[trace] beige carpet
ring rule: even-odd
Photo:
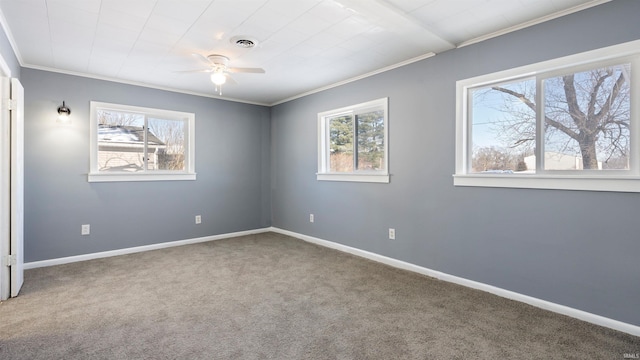
[[[625,353],[640,353],[640,338],[610,330],[495,296],[400,270],[274,233],[262,234],[45,268],[29,270],[20,296],[0,304],[0,359],[411,359],[622,359]]]

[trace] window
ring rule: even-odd
[[[195,154],[194,131],[195,114],[98,102],[91,102],[91,129],[90,170],[88,178],[90,182],[117,181],[182,180],[195,180],[194,159]]]
[[[455,186],[479,186],[640,192],[640,123],[639,114],[640,98],[631,96],[640,90],[640,41],[624,44],[457,82],[457,125]]]
[[[319,136],[318,180],[376,182],[389,183],[388,164],[388,120],[388,99],[384,98],[318,114]]]

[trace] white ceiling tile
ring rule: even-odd
[[[251,26],[259,29],[263,29],[268,32],[271,33],[278,31],[294,20],[296,16],[285,15],[278,11],[269,8],[263,7],[251,16],[242,26]],[[237,33],[241,33],[243,30],[235,29],[233,30]]]
[[[153,14],[178,20],[184,23],[191,23],[198,19],[205,11],[213,1],[211,0],[182,0],[178,1],[172,0],[159,0],[153,10]]]
[[[436,1],[434,0],[429,1],[419,0],[388,0],[389,3],[407,13],[409,13],[419,8],[424,6],[430,2]]]
[[[110,71],[117,71],[122,65],[126,60],[126,54],[116,54],[111,51],[100,48],[93,48],[89,60],[89,69],[94,68],[99,65],[104,68]]]
[[[334,25],[324,31],[330,34],[335,35],[343,39],[348,39],[360,34],[364,33],[376,27],[376,25],[361,21],[353,17],[349,17]]]
[[[240,1],[236,0],[215,0],[202,14],[201,19],[206,19],[210,21],[220,21],[226,23],[233,23],[240,24],[261,8],[268,0],[244,0]]]
[[[135,57],[147,60],[152,59],[159,60],[159,58],[165,55],[170,52],[172,47],[169,45],[160,45],[160,44],[142,41],[138,41],[131,50],[129,54],[129,58]]]
[[[288,25],[287,29],[290,31],[307,35],[314,35],[328,28],[332,25],[332,22],[310,16],[310,15],[305,14],[300,17]]]
[[[175,45],[175,47],[180,49],[184,52],[189,54],[193,53],[206,52],[215,47],[215,44],[221,41],[216,39],[212,36],[203,35],[198,33],[196,34],[189,33],[180,39]]]
[[[318,55],[322,52],[326,50],[326,48],[320,48],[310,45],[309,43],[303,42],[288,50],[285,54],[285,56],[291,56],[291,55],[299,57],[304,57],[308,58],[310,57],[314,57]]]
[[[246,22],[241,25],[237,27],[230,33],[223,37],[227,42],[230,38],[238,35],[242,35],[252,37],[263,39],[267,39],[276,32],[279,30],[276,30],[265,28],[260,27],[261,23],[250,22]]]
[[[477,5],[478,1],[476,0],[458,0],[454,1],[446,0],[434,0],[410,13],[413,16],[426,24],[433,24],[444,20]]]
[[[261,48],[265,48],[276,49],[282,51],[293,47],[307,40],[309,36],[308,35],[293,31],[279,31],[271,36],[260,44]]]
[[[102,1],[101,6],[101,14],[108,10],[111,12],[116,12],[146,19],[152,12],[158,0],[109,0],[107,1]]]
[[[99,52],[106,54],[111,57],[127,57],[132,47],[130,43],[118,41],[119,40],[111,39],[104,38],[102,39],[95,39],[92,50],[92,54]]]
[[[161,45],[166,45],[168,44],[172,46],[178,41],[180,40],[181,36],[179,35],[169,33],[159,30],[152,29],[147,27],[145,27],[140,34],[138,38],[139,41],[144,41],[153,43]]]
[[[351,16],[353,16],[353,12],[346,9],[344,7],[339,5],[337,1],[323,1],[314,6],[307,11],[303,16],[311,17],[319,19],[324,20],[330,23],[337,23]]]
[[[53,53],[54,61],[56,67],[62,69],[70,70],[74,71],[83,72],[87,70],[91,49],[89,48],[81,48],[78,47],[74,48],[66,48],[62,49],[58,48],[54,49]]]
[[[321,52],[318,56],[329,59],[338,63],[351,56],[355,53],[355,50],[344,48],[339,46],[335,46]]]
[[[19,1],[9,0],[0,0],[0,6],[5,14],[5,18],[9,14],[23,13],[28,11],[30,18],[33,17],[42,18],[44,15],[45,19],[47,15],[47,4],[46,0],[23,0]],[[6,19],[9,20],[10,16]]]
[[[264,15],[270,15],[275,16],[285,21],[292,21],[306,12],[324,0],[298,0],[294,1],[288,0],[272,0],[265,3],[252,17],[261,17]]]
[[[346,40],[339,45],[342,47],[350,48],[356,51],[364,51],[371,48],[377,46],[377,42],[365,36],[361,35],[356,36]]]
[[[47,7],[51,8],[56,7],[61,7],[74,8],[85,11],[94,13],[98,13],[100,9],[102,1],[100,0],[46,0]]]
[[[56,3],[54,4],[49,4],[48,8],[49,22],[54,23],[61,22],[74,24],[83,27],[88,27],[95,26],[98,20],[99,13],[96,11],[90,11],[61,3]]]
[[[181,36],[186,33],[189,28],[191,27],[191,23],[182,21],[162,15],[158,15],[154,13],[148,19],[145,25],[145,29],[149,29],[155,31],[162,31],[160,32]]]
[[[132,30],[125,28],[114,26],[103,23],[99,23],[95,31],[95,41],[97,42],[101,40],[113,41],[121,43],[126,44],[130,47],[135,43],[139,36],[139,31]]]
[[[27,47],[33,42],[39,40],[51,41],[50,31],[50,27],[46,17],[44,17],[44,21],[38,21],[33,23],[21,22],[15,23],[12,27],[14,38],[24,44],[25,47]]]
[[[283,72],[288,70],[297,68],[298,65],[307,61],[307,59],[301,56],[296,56],[292,54],[289,54],[285,56],[279,56],[264,64],[264,67],[266,67],[270,73],[276,73]]]
[[[323,50],[329,49],[337,45],[341,44],[344,40],[337,36],[329,33],[321,32],[307,39],[304,43],[310,46]]]
[[[133,13],[123,13],[122,11],[106,8],[101,11],[99,18],[99,23],[130,30],[138,32],[142,30],[145,25],[147,18]]]
[[[52,24],[51,25],[50,36],[51,40],[50,41],[61,46],[66,46],[66,44],[76,43],[88,46],[93,43],[95,35],[95,27],[89,27],[83,28],[69,23],[61,22],[57,22]]]

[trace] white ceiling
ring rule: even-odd
[[[182,73],[178,71],[206,68],[194,54],[220,54],[228,56],[233,67],[263,67],[267,74],[233,74],[236,84],[224,84],[222,98],[260,104],[270,105],[343,82],[506,32],[603,3],[607,0],[0,0],[1,19],[23,67],[62,72],[218,97],[207,73]],[[252,49],[239,48],[229,40],[237,35],[258,40],[258,45]]]

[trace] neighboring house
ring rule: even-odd
[[[546,170],[583,170],[583,162],[582,157],[554,152],[547,151],[545,154],[544,164]],[[536,160],[535,155],[524,157],[524,160],[527,166],[527,170],[536,170]],[[602,162],[598,160],[598,169],[602,171]]]
[[[107,125],[100,124],[98,130],[98,142],[99,146],[98,155],[98,165],[101,170],[126,171],[139,171],[144,169],[144,140],[145,132],[143,127],[133,126]],[[148,164],[148,170],[158,169],[159,162],[158,159],[165,153],[166,145],[151,132],[147,132]]]

